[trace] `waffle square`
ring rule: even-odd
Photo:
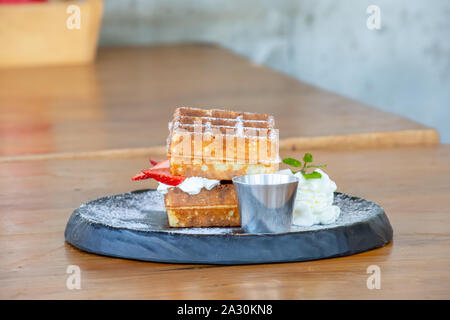
[[[170,160],[171,171],[172,175],[199,176],[212,179],[230,180],[233,176],[255,173],[271,173],[277,171],[279,163],[278,146],[279,142],[278,131],[275,127],[274,119],[271,115],[215,109],[206,110],[197,108],[181,107],[175,110],[173,119],[169,124],[169,135],[167,143],[167,147]]]
[[[233,184],[229,183],[227,184],[221,184],[215,187],[210,190],[202,189],[199,194],[191,195],[177,188],[171,188],[165,196],[165,203],[170,227],[225,227],[240,226],[240,216],[234,188]]]

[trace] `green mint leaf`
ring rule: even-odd
[[[303,156],[303,161],[306,163],[311,163],[313,160],[312,154],[308,153],[305,153],[304,158]]]
[[[308,180],[311,179],[319,179],[323,176],[318,172],[314,172],[310,173],[302,173],[304,178]]]
[[[327,167],[327,165],[309,165],[305,168],[323,168]]]
[[[302,165],[303,164],[299,161],[293,158],[285,158],[283,159],[283,163],[284,163],[291,166],[296,167],[301,167]]]

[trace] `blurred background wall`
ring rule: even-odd
[[[421,0],[353,0],[286,0],[282,1],[258,0],[197,0],[193,1],[173,0],[106,0],[100,40],[100,45],[137,45],[194,42],[210,42],[218,44],[255,61],[309,83],[367,103],[378,108],[402,115],[440,130],[442,142],[450,143],[450,0],[425,1]],[[378,5],[381,10],[381,30],[369,30],[366,26],[367,15],[366,8],[370,5]]]

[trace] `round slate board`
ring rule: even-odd
[[[375,203],[359,198],[335,192],[335,204],[341,208],[341,215],[335,224],[306,227],[292,226],[291,232],[279,234],[246,234],[239,228],[169,228],[162,195],[154,190],[142,190],[128,193],[104,197],[84,204],[74,211],[67,224],[65,232],[66,241],[78,248],[85,251],[103,255],[132,259],[157,262],[180,263],[222,264],[227,265],[303,261],[349,255],[383,246],[392,240],[393,231],[388,219],[381,207]]]

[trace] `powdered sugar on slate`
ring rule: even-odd
[[[127,229],[148,232],[158,232],[184,234],[223,235],[237,235],[242,234],[241,228],[169,228],[167,220],[167,216],[165,212],[163,196],[154,190],[146,190],[104,197],[82,205],[75,212],[88,221],[114,228]],[[308,227],[292,226],[291,232],[304,232],[317,230],[334,228],[349,225],[366,220],[370,217],[383,211],[381,207],[375,203],[359,198],[339,193],[336,193],[334,203],[341,208],[341,212],[340,216],[335,223],[327,225],[316,225]]]

